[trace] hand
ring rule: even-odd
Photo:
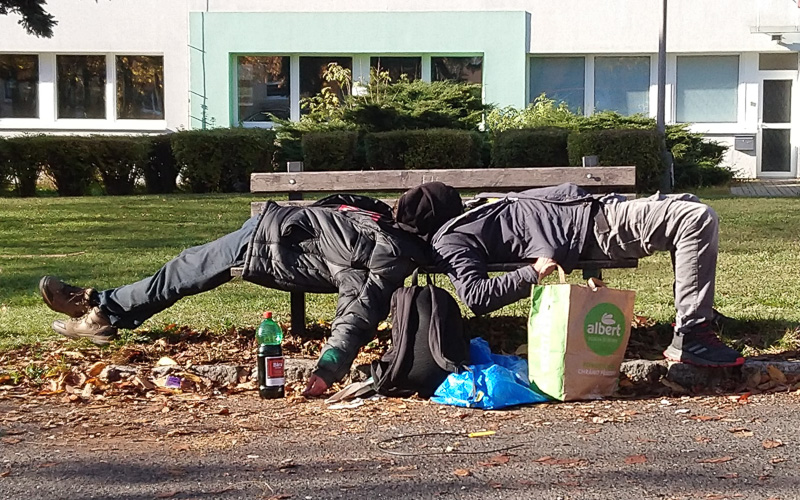
[[[325,392],[328,388],[328,385],[322,378],[315,374],[312,374],[309,378],[307,385],[302,395],[305,396],[319,396]]]
[[[547,276],[557,269],[558,264],[553,259],[546,257],[539,257],[532,265],[534,269],[537,273],[539,277],[539,280]]]

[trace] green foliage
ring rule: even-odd
[[[88,193],[90,185],[97,181],[97,171],[95,167],[88,159],[90,142],[84,138],[80,138],[72,136],[52,136],[38,135],[29,138],[30,163],[43,165],[45,173],[53,179],[59,195],[64,196],[82,196]]]
[[[4,146],[0,152],[0,164],[5,164],[6,174],[14,183],[16,192],[19,196],[26,197],[36,196],[36,183],[42,168],[42,159],[36,146],[36,141],[30,136],[20,136],[5,139]]]
[[[305,171],[338,171],[359,169],[359,164],[357,160],[358,140],[358,133],[354,131],[332,131],[328,132],[317,132],[305,134],[302,139],[302,144],[304,167]]]
[[[479,133],[460,130],[438,129],[428,130],[403,130],[373,133],[365,135],[365,145],[366,159],[368,167],[376,170],[395,169],[418,169],[473,168],[481,165],[481,152],[483,140]]]
[[[86,143],[86,160],[97,168],[102,180],[107,194],[112,195],[128,195],[133,193],[136,182],[142,174],[143,167],[147,160],[149,145],[144,138],[133,136],[92,136],[87,138],[74,139]]]
[[[173,153],[186,181],[192,192],[202,193],[219,191],[228,192],[245,192],[249,190],[249,177],[252,172],[272,172],[275,149],[275,132],[263,129],[217,128],[218,129],[182,131],[172,135],[171,142]]]
[[[581,164],[581,156],[598,155],[601,166],[617,166],[632,165],[636,166],[636,176],[637,192],[647,192],[657,190],[663,173],[663,165],[661,160],[658,134],[653,130],[586,130],[570,134],[568,141],[569,162],[574,165]]]
[[[11,13],[18,14],[21,18],[18,22],[27,32],[38,37],[51,38],[53,34],[53,28],[57,23],[53,16],[45,11],[44,6],[47,0],[0,0],[0,15],[6,15]]]
[[[576,128],[579,122],[583,117],[572,113],[564,102],[559,103],[543,94],[522,110],[511,107],[496,109],[491,109],[488,113],[485,121],[487,130],[494,134],[507,130],[529,128],[555,127],[571,129]]]
[[[567,153],[567,141],[570,131],[564,128],[547,127],[534,129],[511,129],[500,132],[495,138],[492,151],[492,165],[499,167],[534,167],[565,166],[569,165],[569,159]]]
[[[170,136],[165,134],[142,138],[149,144],[147,159],[143,169],[146,188],[148,193],[158,194],[161,193],[173,193],[176,189],[176,181],[179,171],[171,146],[171,142]]]

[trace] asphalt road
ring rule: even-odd
[[[734,396],[625,400],[535,406],[511,411],[490,412],[444,407],[421,401],[381,400],[350,410],[328,410],[322,402],[262,401],[252,392],[231,396],[197,396],[99,401],[92,404],[66,403],[54,397],[0,399],[0,498],[9,500],[90,499],[362,499],[380,498],[489,499],[724,499],[800,499],[800,478],[798,393],[755,395],[738,402]],[[400,435],[432,432],[455,433],[391,440]],[[495,435],[469,438],[462,433],[493,429]],[[381,450],[380,446],[412,456],[393,455]],[[510,450],[480,452],[513,446]]]

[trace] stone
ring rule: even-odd
[[[127,365],[107,365],[100,373],[98,379],[108,382],[115,382],[133,375],[137,375],[139,371],[138,367]]]
[[[178,370],[178,367],[174,365],[166,365],[164,366],[156,366],[152,368],[151,372],[154,377],[164,377]]]
[[[629,360],[622,363],[620,370],[633,384],[652,384],[658,382],[667,372],[666,361],[639,360]]]
[[[688,389],[699,387],[705,388],[716,387],[738,381],[742,379],[742,371],[741,367],[729,367],[725,368],[707,367],[703,367],[682,363],[669,362],[666,377],[667,379]]]
[[[235,386],[238,382],[239,367],[235,365],[225,364],[215,364],[213,365],[195,365],[191,367],[190,371],[200,376],[207,378],[216,385],[225,386]]]

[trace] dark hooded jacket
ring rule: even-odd
[[[572,271],[577,263],[587,235],[593,199],[591,195],[574,184],[563,184],[558,186],[524,191],[520,193],[482,194],[478,196],[498,199],[475,208],[444,225],[433,238],[432,242],[437,268],[448,274],[461,300],[477,315],[494,311],[529,295],[533,284],[537,283],[539,277],[531,265],[490,279],[486,264],[532,261],[539,257],[552,258],[568,272]]]
[[[331,203],[322,206],[294,207],[268,202],[263,209],[247,251],[243,273],[244,279],[264,286],[281,290],[315,293],[338,293],[339,297],[330,337],[323,349],[315,371],[328,385],[344,376],[348,371],[360,348],[374,336],[378,323],[388,315],[392,294],[417,267],[430,263],[430,248],[421,237],[402,229],[390,218],[391,210],[384,204],[367,198],[369,208],[384,206],[385,210],[366,210],[345,204]],[[444,218],[436,226],[436,230],[445,222]],[[339,201],[348,199],[337,195]],[[356,195],[349,200],[358,200]]]

